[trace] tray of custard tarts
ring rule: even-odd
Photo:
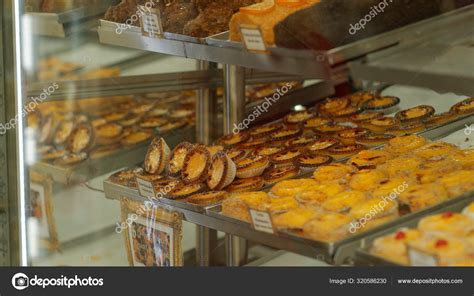
[[[452,210],[422,217],[406,225],[395,230],[375,238],[369,246],[357,251],[356,260],[363,265],[406,266],[431,266],[474,267],[474,201],[469,203],[461,203]]]
[[[286,237],[311,244],[330,254],[338,246],[359,240],[397,224],[431,212],[437,208],[441,208],[465,199],[473,199],[474,187],[474,149],[463,150],[451,144],[443,142],[433,142],[415,134],[392,138],[381,150],[362,150],[344,162],[335,162],[318,167],[310,177],[279,181],[267,191],[243,192],[231,193],[220,206],[209,210],[210,215],[243,224],[250,225],[249,208],[269,212],[274,226],[278,231],[278,236]]]
[[[188,119],[194,117],[194,110],[193,103],[182,103],[195,98],[183,95],[181,103],[164,104],[163,102],[133,98],[122,99],[119,103],[93,109],[76,107],[60,111],[54,110],[47,112],[47,108],[41,111],[36,111],[28,115],[28,127],[36,132],[39,147],[36,152],[41,161],[59,166],[72,166],[88,160],[95,160],[110,156],[124,150],[136,147],[150,142],[155,134],[165,134],[173,130],[183,128],[194,123]],[[163,95],[162,101],[166,100],[167,96]]]

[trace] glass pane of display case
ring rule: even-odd
[[[473,27],[474,5],[471,1],[253,1],[149,1],[139,0],[75,1],[26,0],[4,2],[3,22],[7,25],[2,41],[9,40],[13,49],[4,50],[3,78],[4,89],[0,150],[5,156],[5,198],[0,200],[0,250],[7,265],[52,266],[212,266],[417,265],[416,251],[430,257],[439,266],[473,266],[472,220],[474,183],[473,130],[474,118]],[[453,252],[442,248],[451,243],[461,246]]]

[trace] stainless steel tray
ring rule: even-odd
[[[63,167],[46,162],[38,162],[29,168],[39,173],[48,175],[52,177],[54,181],[63,184],[82,183],[104,174],[112,172],[125,166],[137,164],[143,161],[149,145],[149,142],[139,144],[133,147],[120,149],[115,153],[105,157],[93,160],[89,159],[76,165]],[[177,130],[162,135],[170,146],[174,146],[180,143],[183,139],[187,139],[191,140],[195,138],[195,128],[192,126]]]
[[[370,253],[370,249],[372,245],[372,241],[362,248],[357,250],[355,256],[355,264],[362,266],[403,266],[394,262],[378,256],[374,255]],[[444,208],[439,212],[447,211],[456,212],[461,212],[468,204],[474,200],[474,192],[471,193],[471,198],[463,199],[458,202]],[[418,224],[421,219],[426,216],[425,214],[423,217],[419,217],[403,224],[397,228],[415,228]],[[391,231],[385,231],[375,238],[392,233]]]

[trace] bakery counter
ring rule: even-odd
[[[137,164],[143,161],[143,155],[145,155],[150,142],[144,142],[132,147],[119,149],[111,154],[95,159],[89,159],[76,165],[68,166],[61,166],[46,162],[37,162],[30,168],[35,172],[50,176],[56,182],[63,184],[82,183],[94,178],[117,170],[123,167],[123,163],[132,164]],[[184,139],[195,139],[195,126],[190,126],[179,130],[175,130],[163,135],[172,145],[176,145]]]
[[[36,12],[28,12],[23,16],[25,24],[27,24],[29,31],[36,35],[63,38],[65,38],[70,35],[89,31],[96,26],[98,20],[105,12],[108,7],[116,1],[113,0],[102,0],[96,5],[87,6],[56,13]]]

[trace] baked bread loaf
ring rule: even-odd
[[[275,44],[281,47],[297,49],[309,49],[324,50],[337,47],[385,32],[440,14],[442,5],[440,0],[396,0],[388,2],[382,2],[378,0],[322,0],[321,2],[290,15],[275,26]],[[381,3],[385,3],[384,11],[381,10]]]

